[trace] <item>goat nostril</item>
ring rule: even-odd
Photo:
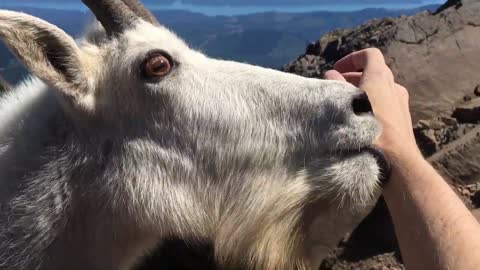
[[[373,110],[370,102],[367,95],[365,93],[358,96],[353,99],[352,104],[353,110],[356,115],[369,114],[373,114]]]

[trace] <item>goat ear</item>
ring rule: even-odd
[[[42,20],[22,13],[7,11],[0,11],[0,37],[23,64],[34,74],[52,86],[61,91],[68,97],[75,99],[82,97],[88,91],[87,77],[83,69],[80,56],[81,52],[75,42],[70,36],[60,29]]]

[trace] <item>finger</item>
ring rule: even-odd
[[[334,70],[330,70],[326,72],[324,77],[325,77],[326,80],[346,81],[346,79],[338,71]]]
[[[346,80],[348,82],[358,87],[359,87],[363,73],[361,72],[349,72],[347,73],[343,73],[342,75]]]
[[[342,73],[352,72],[365,71],[369,70],[372,71],[382,69],[386,66],[384,57],[380,50],[375,48],[371,48],[355,52],[345,57],[340,60],[334,65],[334,69]]]

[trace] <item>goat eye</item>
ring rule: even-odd
[[[144,76],[149,79],[154,78],[161,78],[169,74],[172,68],[171,60],[164,55],[160,53],[158,53],[148,57],[148,58],[144,63],[143,69],[144,71]]]

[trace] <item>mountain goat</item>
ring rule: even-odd
[[[0,37],[35,76],[10,91],[0,99],[0,269],[77,270],[122,270],[139,269],[148,256],[158,248],[169,249],[168,244],[177,239],[196,252],[204,252],[212,262],[212,269],[315,269],[331,248],[369,212],[381,192],[380,186],[388,167],[383,155],[371,145],[380,132],[380,126],[373,116],[366,95],[350,84],[306,78],[240,63],[211,59],[187,46],[181,39],[161,25],[137,0],[83,0],[102,25],[77,42],[57,27],[37,18],[18,12],[0,11]],[[157,264],[158,269],[190,269],[181,265],[173,266],[167,258]],[[179,264],[191,265],[196,263],[179,259]]]

